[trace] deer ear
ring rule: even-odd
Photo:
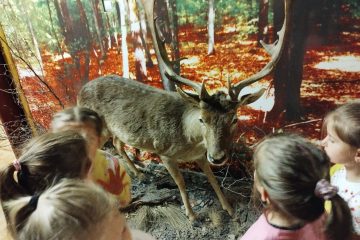
[[[189,93],[184,91],[179,87],[176,84],[176,90],[182,98],[189,102],[198,106],[200,101],[200,99],[198,95],[196,94]]]
[[[259,99],[263,94],[264,93],[266,89],[263,88],[261,89],[257,92],[249,94],[246,94],[242,96],[241,97],[239,101],[238,105],[247,105],[252,103]]]

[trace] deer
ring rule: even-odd
[[[228,79],[228,92],[218,91],[211,95],[207,91],[204,83],[194,82],[175,73],[168,58],[165,47],[165,43],[161,40],[156,18],[153,14],[154,0],[142,0],[144,6],[160,70],[168,78],[176,83],[176,92],[166,91],[129,79],[114,75],[103,76],[86,83],[80,91],[77,98],[79,106],[90,108],[103,117],[116,149],[126,160],[131,170],[136,176],[139,172],[124,150],[124,144],[157,154],[175,182],[179,189],[181,198],[185,208],[185,213],[192,222],[197,218],[192,208],[186,191],[184,179],[177,164],[187,162],[195,162],[207,177],[219,200],[223,209],[231,215],[235,212],[225,197],[210,166],[221,166],[227,163],[230,143],[238,121],[237,114],[238,108],[256,101],[263,94],[264,89],[243,96],[239,96],[241,89],[261,79],[272,71],[281,56],[288,22],[288,4],[286,4],[284,24],[278,34],[278,40],[271,44],[263,44],[264,48],[271,56],[271,60],[257,73],[233,85]],[[182,90],[181,85],[187,86],[194,90],[193,92]]]

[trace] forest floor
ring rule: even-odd
[[[235,179],[232,177],[218,177],[218,181],[225,187],[223,191],[230,204],[234,207],[235,212],[232,217],[225,211],[221,207],[215,193],[204,174],[198,172],[187,170],[182,171],[186,184],[191,205],[197,217],[196,221],[191,223],[187,218],[183,207],[179,190],[166,169],[162,164],[156,164],[152,163],[147,166],[145,174],[145,180],[141,181],[137,180],[133,180],[133,188],[132,188],[134,200],[130,206],[125,212],[130,226],[140,229],[150,233],[157,239],[161,240],[186,239],[235,239],[243,234],[259,215],[261,209],[260,202],[251,201],[251,182],[250,178]]]
[[[323,116],[337,105],[352,99],[360,98],[360,21],[355,19],[352,23],[351,30],[342,32],[336,44],[321,44],[321,39],[315,35],[310,36],[304,62],[303,80],[301,90],[302,120],[297,122],[285,122],[280,117],[278,121],[266,122],[266,112],[271,110],[273,99],[269,76],[255,84],[253,88],[268,87],[268,94],[256,103],[238,110],[239,121],[237,138],[234,145],[231,163],[220,169],[213,169],[229,201],[235,210],[235,215],[231,218],[221,207],[213,190],[203,175],[196,171],[184,170],[186,186],[194,210],[199,216],[197,221],[192,224],[186,218],[178,190],[174,182],[161,164],[149,164],[145,169],[145,181],[133,180],[134,205],[126,211],[129,222],[134,227],[147,231],[160,240],[187,239],[236,239],[253,223],[261,211],[261,204],[251,201],[252,180],[251,175],[251,146],[267,134],[277,131],[289,131],[299,133],[313,140],[319,140],[321,136],[321,127]],[[182,62],[181,74],[186,77],[200,81],[207,79],[206,86],[211,90],[225,87],[228,75],[236,82],[260,70],[269,60],[264,51],[258,48],[254,36],[246,40],[238,38],[239,32],[225,28],[216,34],[216,55],[206,56],[207,44],[206,29],[194,29],[190,27],[185,31],[181,31],[179,36],[180,42],[188,42],[181,49],[181,55],[188,58]],[[21,80],[34,117],[41,128],[47,128],[54,104],[47,104],[49,111],[39,106],[51,98],[46,95],[35,78],[27,77]],[[108,74],[122,75],[121,55],[114,49],[110,49],[101,69],[95,56],[91,56],[90,73],[89,79]],[[45,71],[48,83],[56,89],[62,87],[54,83],[60,77],[72,76],[76,80],[76,73],[64,75],[64,64],[59,62],[45,63]],[[148,69],[148,79],[144,82],[157,87],[161,87],[157,65]],[[144,160],[152,162],[156,156],[144,153]],[[130,72],[135,72],[133,56],[130,56]],[[52,57],[43,55],[44,62]],[[191,170],[198,170],[192,165]],[[69,96],[59,96],[65,99]]]

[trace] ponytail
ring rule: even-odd
[[[335,196],[330,199],[331,203],[331,210],[329,214],[326,222],[325,231],[330,239],[334,240],[341,239],[346,240],[350,239],[353,231],[353,226],[351,214],[350,210],[347,204],[340,196],[336,194]]]
[[[7,226],[9,231],[11,235],[14,239],[17,239],[16,234],[18,227],[23,225],[23,221],[17,217],[19,212],[21,212],[27,205],[31,197],[27,196],[25,197],[21,197],[15,200],[12,200],[10,205],[7,203],[9,202],[3,203],[3,210],[5,214],[7,222]],[[19,221],[21,221],[20,225]]]
[[[52,183],[62,178],[84,178],[89,170],[90,161],[87,155],[87,142],[80,134],[72,131],[65,131],[60,133],[46,133],[33,139],[23,148],[21,157],[12,164],[0,172],[0,200],[3,202],[21,196],[28,195],[32,195],[39,191],[43,191]]]
[[[17,171],[13,165],[13,163],[6,168],[0,172],[0,198],[1,202],[7,201],[7,200],[16,198],[18,196],[25,195],[28,191],[19,183],[25,181],[21,178],[24,178],[23,173],[19,172],[26,170],[24,169]],[[15,181],[15,178],[17,178],[18,182]],[[19,181],[19,178],[23,180]]]
[[[101,230],[103,221],[114,212],[117,212],[116,200],[97,185],[76,179],[62,179],[61,181],[50,187],[42,192],[31,196],[27,195],[3,203],[4,209],[8,214],[8,226],[13,238],[18,240],[53,239],[94,239],[94,234]]]

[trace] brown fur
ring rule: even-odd
[[[208,177],[209,181],[213,187],[224,209],[232,215],[233,211],[225,198],[210,168],[209,161],[213,164],[224,164],[227,158],[227,152],[237,118],[236,113],[236,105],[229,100],[225,99],[222,94],[217,94],[208,102],[200,100],[198,96],[188,94],[179,89],[182,94],[157,89],[135,81],[112,75],[98,78],[86,84],[78,95],[78,105],[94,110],[103,117],[110,133],[114,138],[114,144],[119,152],[125,157],[135,173],[139,172],[128,158],[123,148],[124,143],[140,149],[158,154],[174,179],[180,190],[187,214],[191,218],[195,217],[193,213],[186,193],[184,180],[178,169],[178,162],[196,162]],[[250,101],[256,101],[256,97]],[[234,107],[229,108],[230,104]]]

